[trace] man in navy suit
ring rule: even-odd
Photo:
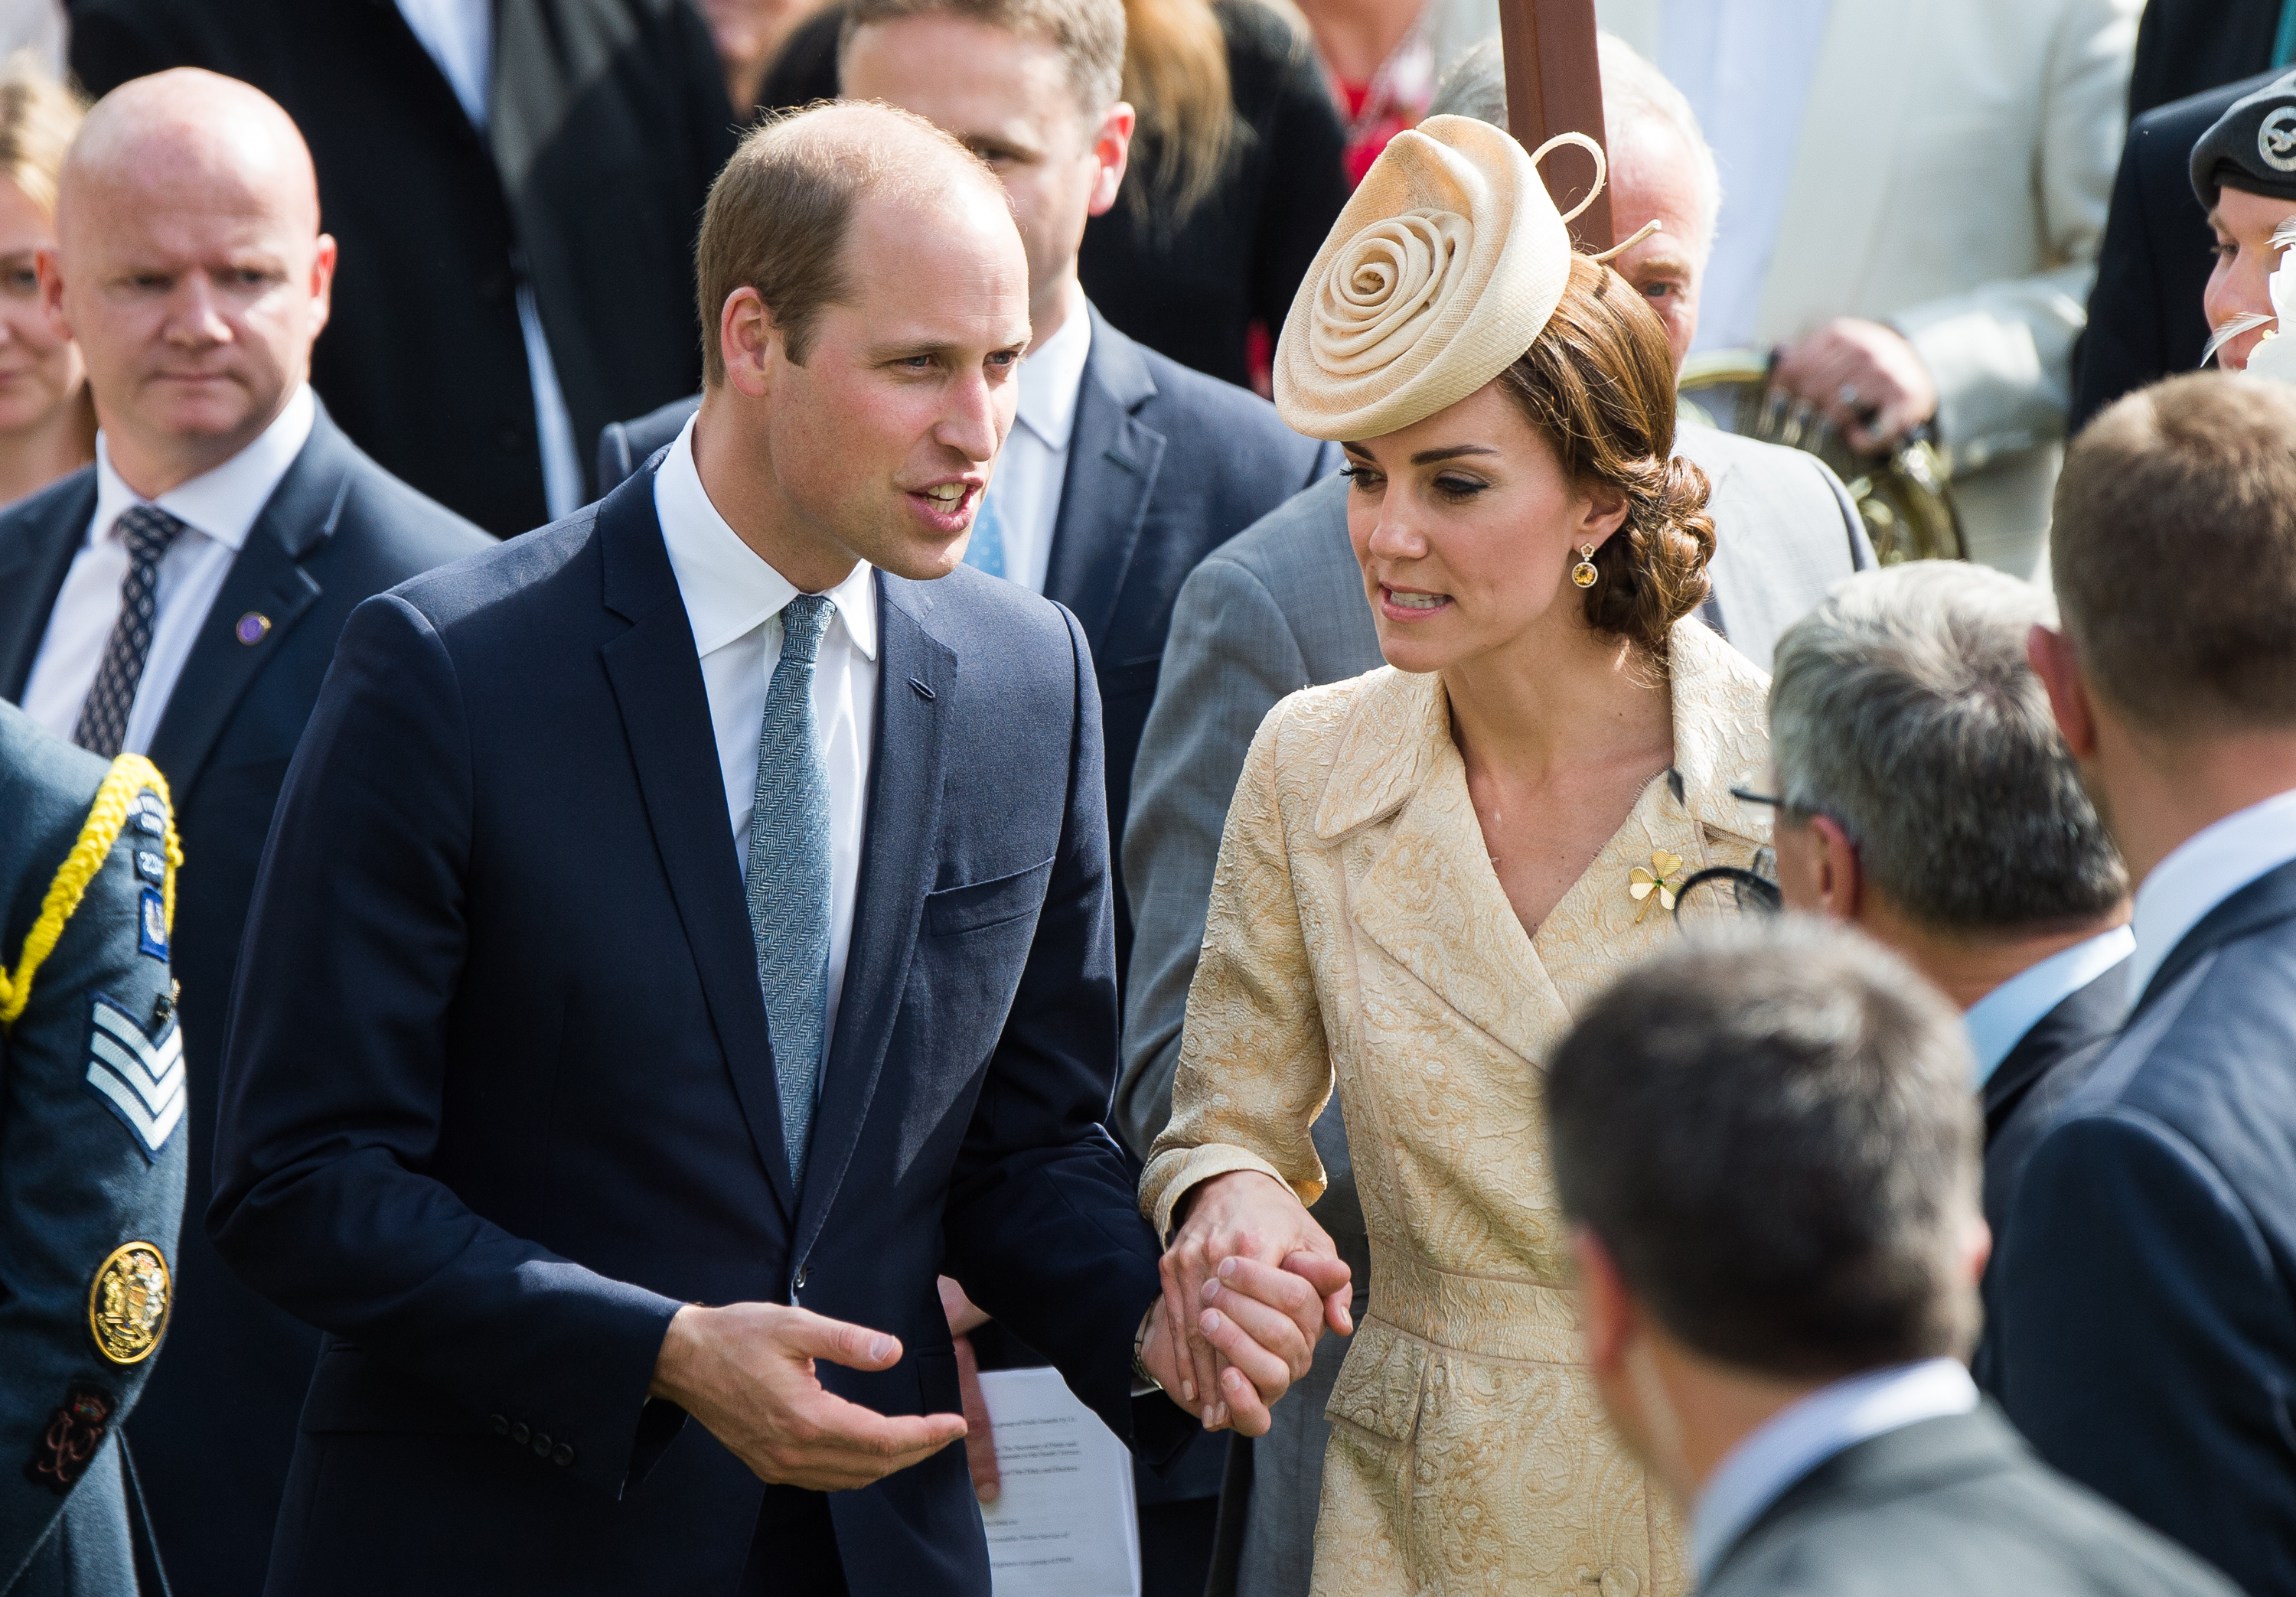
[[[1020,416],[964,561],[1058,602],[1076,614],[1092,651],[1103,705],[1109,821],[1119,856],[1135,762],[1180,586],[1205,554],[1341,463],[1335,446],[1292,432],[1265,399],[1181,365],[1117,332],[1083,294],[1077,257],[1087,220],[1115,205],[1128,162],[1134,113],[1119,97],[1126,42],[1121,0],[995,0],[956,6],[948,0],[865,0],[851,7],[839,61],[845,95],[890,103],[930,119],[990,163],[1010,193],[1028,251],[1032,341],[1020,380]],[[616,483],[675,435],[695,403],[689,400],[608,432],[600,444],[601,485]],[[1132,921],[1119,880],[1116,886],[1118,970],[1126,969]]]
[[[2130,950],[2127,874],[2056,730],[2044,689],[2026,659],[2030,628],[2052,618],[2047,596],[2023,581],[1964,561],[1916,561],[1850,577],[1779,639],[1768,707],[1777,800],[1776,871],[1785,906],[1857,927],[1905,957],[1963,1011],[1985,1131],[1983,1212],[1999,1246],[2031,1148],[2117,1028],[2127,1005],[2125,978]],[[1989,1323],[1972,1362],[1980,1385],[1990,1388],[1996,1355]],[[1988,1306],[1999,1290],[1999,1272],[1988,1265],[1980,1287]]]
[[[2217,1565],[2249,1593],[2296,1590],[2296,391],[2257,379],[2211,373],[2176,378],[2120,400],[2074,441],[2056,492],[2052,552],[2063,629],[2035,628],[2030,647],[2066,739],[2136,880],[2129,1021],[2031,1153],[1998,1261],[1998,1394],[2009,1415],[2048,1461]]]
[[[168,1350],[134,1413],[134,1449],[176,1591],[236,1597],[258,1587],[317,1337],[229,1275],[202,1232],[230,976],[273,807],[343,625],[355,604],[410,577],[493,541],[381,470],[340,432],[307,385],[311,346],[328,319],[335,243],[321,233],[311,161],[291,121],[262,94],[210,73],[178,70],[123,86],[94,109],[64,168],[58,207],[60,250],[39,263],[49,315],[83,350],[100,429],[96,463],[0,516],[0,692],[43,725],[104,756],[145,753],[171,783],[186,857],[177,917],[188,1110],[178,1134],[187,1147],[189,1201]]]
[[[329,1333],[307,1405],[269,1576],[271,1593],[988,1592],[988,1551],[956,1438],[956,1370],[935,1279],[943,1272],[1054,1360],[1078,1396],[1141,1456],[1168,1457],[1208,1416],[1260,1429],[1347,1283],[1238,1265],[1198,1323],[1233,1364],[1214,1394],[1184,1381],[1158,1304],[1157,1249],[1104,1117],[1114,1076],[1117,1016],[1097,692],[1078,621],[1021,587],[956,567],[1015,408],[1014,371],[1029,340],[1023,248],[995,174],[925,122],[879,106],[809,111],[753,134],[712,189],[696,258],[712,338],[702,408],[660,459],[594,508],[365,604],[352,618],[282,801],[239,971],[209,1233],[250,1282]]]

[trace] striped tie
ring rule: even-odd
[[[832,888],[830,794],[811,697],[816,659],[833,609],[826,597],[799,594],[781,612],[783,640],[780,658],[770,680],[761,729],[746,868],[745,889],[793,1183],[802,1183],[825,1033]]]
[[[138,504],[122,513],[116,524],[129,553],[130,566],[121,586],[121,606],[96,676],[81,708],[71,739],[76,744],[107,758],[118,756],[152,644],[156,615],[159,566],[170,547],[187,525],[153,504]]]

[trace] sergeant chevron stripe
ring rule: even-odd
[[[160,1041],[153,1042],[127,1009],[99,995],[94,1003],[86,1084],[140,1140],[150,1156],[156,1156],[183,1115],[186,1098],[180,1025],[170,1022]]]

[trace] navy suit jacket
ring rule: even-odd
[[[782,1301],[899,1335],[905,1357],[888,1372],[820,1367],[831,1389],[883,1413],[955,1411],[957,1374],[934,1278],[944,1271],[1053,1359],[1078,1395],[1139,1453],[1164,1458],[1197,1429],[1168,1399],[1130,1397],[1130,1339],[1158,1289],[1157,1247],[1105,1119],[1118,1028],[1098,701],[1079,627],[1056,605],[965,569],[929,586],[879,575],[880,680],[865,839],[848,970],[802,1186],[791,1183],[749,922],[694,640],[660,537],[648,471],[575,517],[377,598],[355,614],[288,782],[250,921],[228,1053],[211,1234],[251,1283],[330,1333],[310,1393],[272,1567],[271,1592],[728,1591],[742,1571],[763,1487],[730,1453],[647,1390],[664,1328],[682,1302]],[[986,1546],[962,1448],[829,1501],[851,1591],[988,1593]]]
[[[2216,1565],[2250,1593],[2296,1591],[2296,864],[2273,871],[2219,904],[2183,938],[2148,984],[2123,1031],[2033,1151],[2012,1213],[2000,1266],[1997,1389],[2007,1413],[2047,1461]]]
[[[1994,1238],[1994,1250],[1980,1286],[1986,1308],[1986,1328],[1972,1360],[1972,1372],[1980,1387],[1994,1391],[1998,1265],[2015,1193],[2036,1144],[2115,1036],[2128,1010],[2128,961],[2122,960],[2063,999],[2021,1037],[1988,1078],[1980,1095],[1985,1131],[1982,1201],[1984,1215]]]
[[[1341,465],[1337,446],[1301,437],[1282,423],[1272,405],[1248,391],[1188,368],[1133,340],[1090,307],[1092,340],[1083,375],[1043,594],[1073,611],[1090,646],[1103,699],[1109,821],[1119,863],[1136,756],[1151,704],[1179,587],[1203,556]],[[619,481],[674,438],[699,402],[690,397],[632,422],[609,426],[601,439],[598,468],[602,488]],[[1118,970],[1125,970],[1131,942],[1131,919],[1119,880],[1117,905]]]
[[[180,1130],[188,1145],[188,1181],[176,1303],[165,1352],[133,1418],[135,1451],[157,1533],[178,1592],[244,1593],[259,1586],[304,1389],[317,1350],[316,1334],[239,1284],[217,1258],[199,1224],[209,1192],[218,1070],[233,967],[274,805],[347,618],[357,603],[423,570],[493,545],[492,538],[385,472],[348,440],[321,405],[309,438],[258,518],[209,610],[155,729],[148,754],[169,782],[185,861],[180,878],[172,968],[180,985],[189,1107]],[[0,515],[0,696],[20,702],[57,595],[95,510],[95,471],[90,466]],[[237,627],[252,611],[271,623],[251,644],[240,642]]]

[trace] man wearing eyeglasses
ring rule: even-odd
[[[1778,880],[1786,907],[1851,923],[1902,954],[1964,1010],[1986,1129],[1983,1209],[1998,1243],[2025,1161],[2056,1107],[2082,1079],[2123,1018],[2131,938],[2126,871],[2083,789],[2026,655],[2031,627],[2048,623],[2047,597],[2031,586],[1979,566],[1923,561],[1852,577],[1779,640],[1770,699]],[[1988,1326],[1972,1364],[1981,1386],[1990,1375],[1997,1273],[1988,1266],[1983,1284]]]

